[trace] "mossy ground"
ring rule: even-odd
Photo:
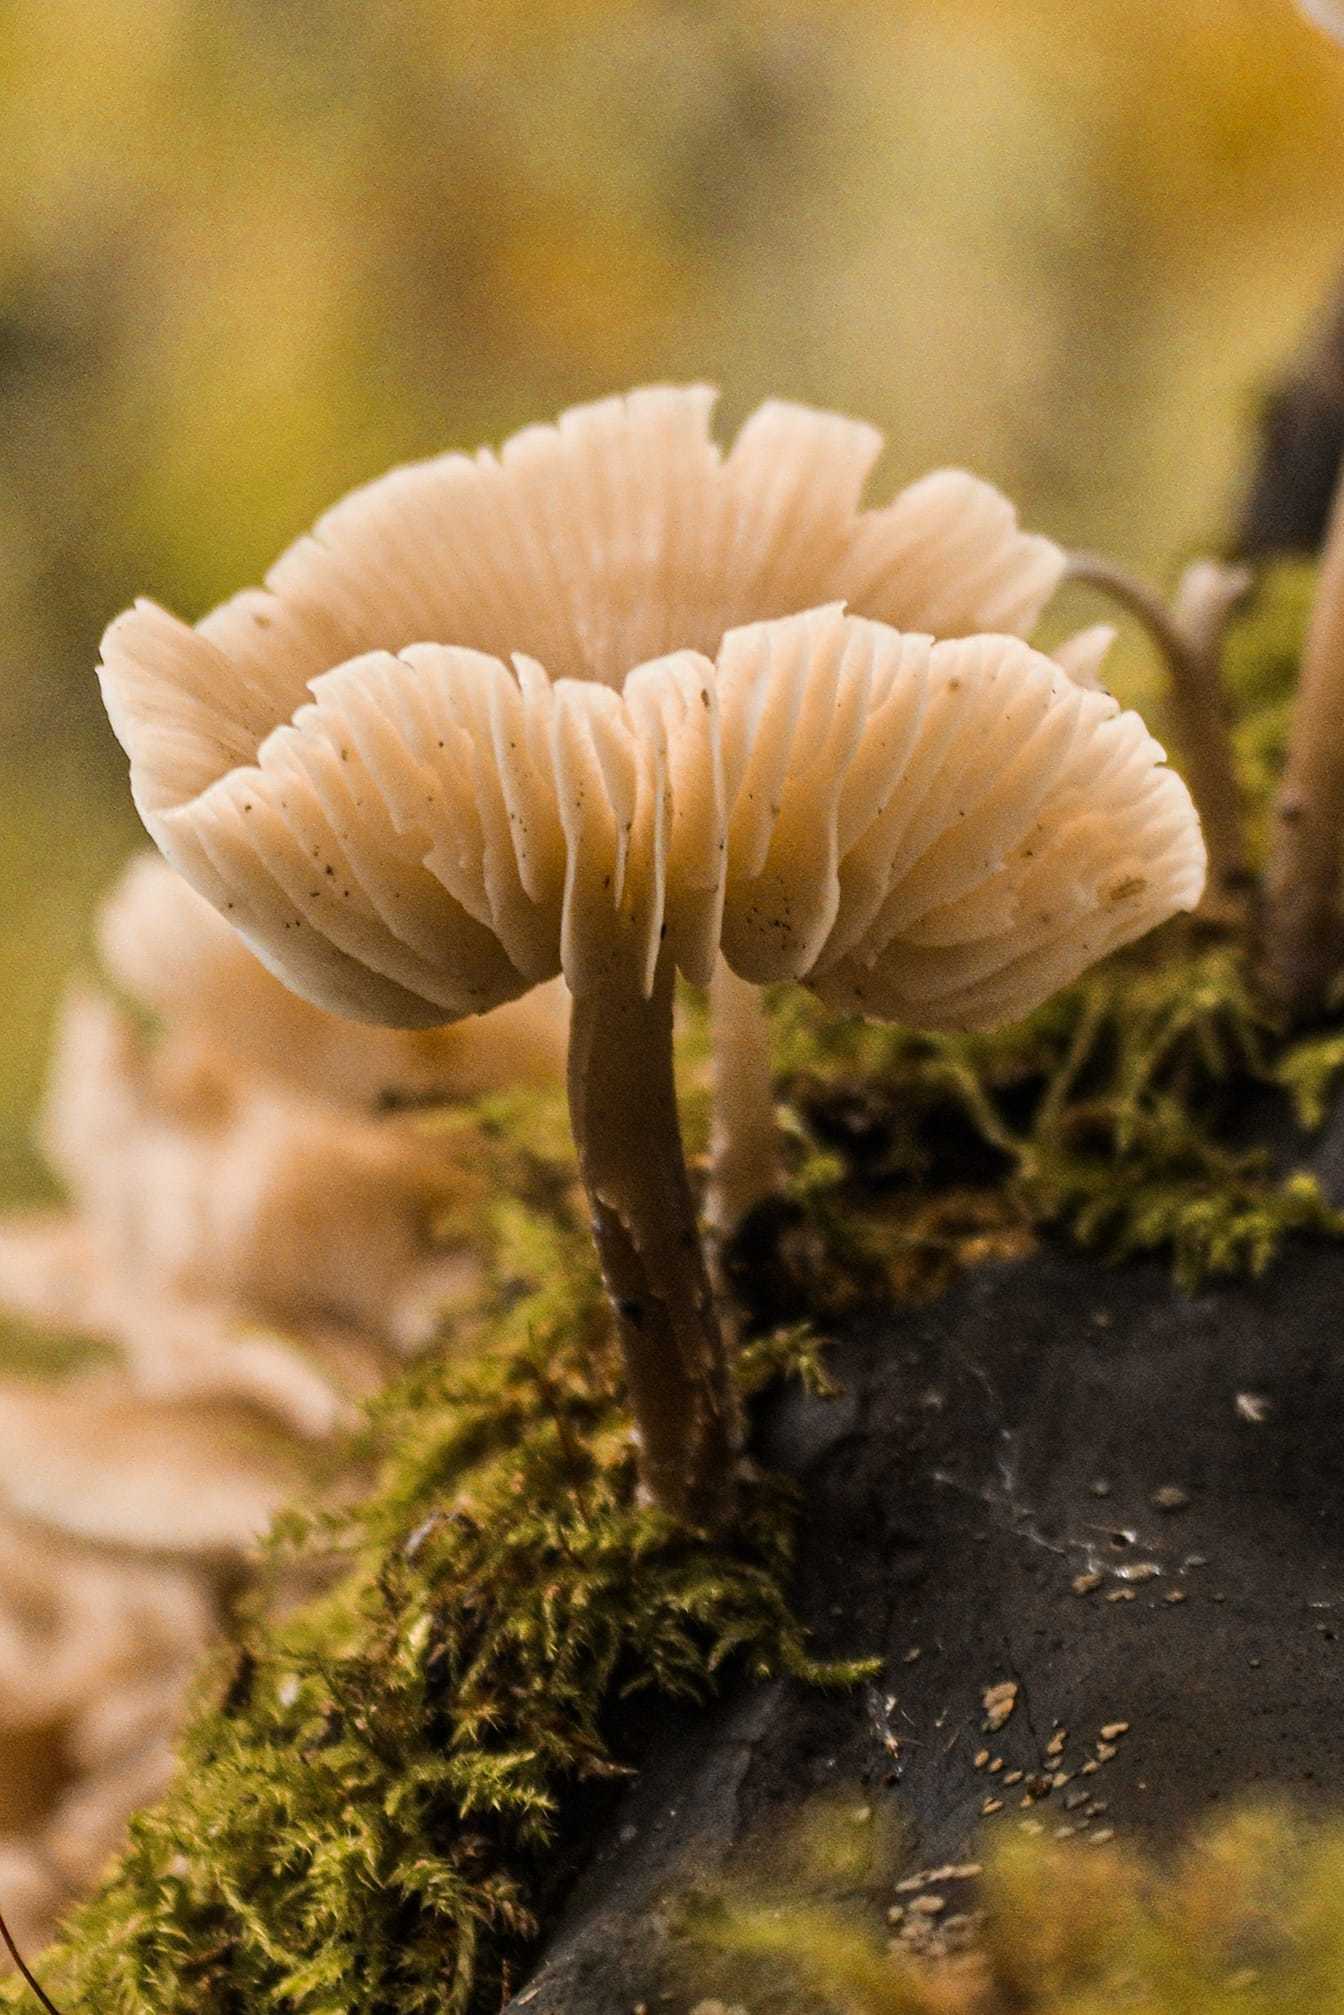
[[[174,1789],[160,1807],[138,1818],[120,1867],[44,1963],[44,1975],[63,2006],[113,2011],[299,2011],[311,2015],[472,2015],[501,2006],[592,1801],[634,1761],[613,1738],[613,1708],[641,1693],[702,1700],[727,1664],[843,1686],[863,1669],[813,1661],[785,1598],[794,1510],[788,1486],[765,1478],[748,1488],[732,1545],[714,1544],[641,1507],[589,1239],[564,1173],[535,1147],[520,1148],[501,1101],[472,1146],[497,1153],[500,1203],[494,1216],[490,1340],[470,1359],[429,1358],[375,1405],[351,1458],[346,1507],[282,1519],[231,1651],[204,1680]],[[812,1375],[809,1349],[784,1346],[800,1375]],[[746,1355],[748,1380],[780,1350]]]
[[[703,1699],[727,1670],[790,1671],[816,1683],[847,1683],[858,1669],[815,1666],[787,1598],[794,1507],[787,1486],[766,1477],[750,1486],[733,1540],[714,1545],[638,1506],[625,1413],[559,1099],[529,1093],[436,1119],[446,1150],[490,1159],[489,1285],[475,1319],[378,1402],[348,1464],[340,1508],[283,1520],[234,1644],[203,1683],[174,1790],[136,1823],[126,1855],[41,1969],[62,2007],[125,2015],[493,2015],[518,1973],[606,1783],[627,1768],[631,1695]],[[926,1292],[968,1256],[1020,1247],[1051,1226],[1107,1253],[1167,1252],[1180,1282],[1267,1265],[1284,1238],[1344,1233],[1344,1215],[1252,1142],[1247,1108],[1313,1120],[1344,1065],[1344,1037],[1331,1029],[1289,1042],[1256,997],[1246,948],[1187,926],[1086,978],[1016,1030],[954,1041],[829,1023],[804,995],[774,1005],[791,1166],[789,1194],[748,1228],[736,1254],[749,1331],[742,1376],[817,1375],[816,1341],[836,1312],[865,1298]],[[1298,579],[1271,581],[1233,643],[1247,788],[1262,805],[1279,746],[1304,597]],[[946,1989],[915,1982],[863,2000],[866,1959],[834,1942],[839,2005],[862,2011],[1113,2006],[1096,1998],[938,2000]],[[1012,1862],[1000,1878],[1003,1911],[1036,1914],[1034,1863]],[[1053,1906],[1087,1949],[1092,1877],[1078,1876],[1077,1898]],[[703,1130],[703,1094],[687,1099],[691,1141]],[[704,1034],[692,1015],[685,1048],[691,1071]],[[1207,2004],[1139,1998],[1154,2010]]]

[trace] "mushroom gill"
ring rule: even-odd
[[[410,1031],[358,1024],[323,1013],[263,968],[236,931],[157,854],[145,851],[132,860],[98,912],[97,940],[102,966],[110,979],[134,1001],[162,1019],[175,1052],[217,1057],[268,1082],[350,1107],[369,1109],[413,1102],[469,1099],[509,1084],[556,1084],[564,1070],[568,1008],[563,986],[542,987],[488,1015],[441,1027]]]

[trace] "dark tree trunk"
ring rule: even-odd
[[[1321,545],[1344,454],[1344,279],[1341,275],[1296,357],[1269,390],[1260,415],[1258,449],[1240,512],[1233,548],[1239,557],[1251,560],[1292,553],[1313,554]]]
[[[835,1698],[790,1684],[740,1685],[709,1714],[671,1717],[645,1746],[642,1772],[602,1828],[538,1966],[511,2006],[524,2015],[629,2015],[633,2007],[690,2007],[672,1902],[780,1839],[816,1792],[834,1791],[872,1818],[872,1896],[884,1905],[905,1872],[968,1858],[982,1840],[1024,1823],[1158,1841],[1267,1788],[1311,1801],[1344,1792],[1344,1378],[1344,1247],[1305,1243],[1287,1252],[1262,1282],[1232,1282],[1183,1298],[1157,1263],[1107,1270],[1085,1255],[1056,1248],[969,1273],[933,1307],[873,1313],[853,1323],[830,1358],[843,1396],[778,1398],[756,1426],[759,1454],[799,1478],[806,1507],[798,1599],[823,1651],[881,1653],[880,1679]],[[1344,1126],[1337,1125],[1316,1156],[1328,1186],[1344,1194]],[[1000,1730],[985,1732],[984,1691],[1005,1681],[1018,1686],[1015,1707]],[[898,1858],[880,1850],[892,1819],[905,1833]],[[699,1993],[733,1990],[706,1964]],[[982,1749],[1004,1762],[996,1775],[975,1761]]]

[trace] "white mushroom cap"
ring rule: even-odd
[[[1340,41],[1344,43],[1344,0],[1298,0],[1299,8],[1314,24],[1323,29]]]
[[[152,851],[134,857],[98,912],[96,941],[105,971],[132,998],[164,1018],[173,1037],[187,1036],[217,1052],[230,1064],[313,1094],[367,1107],[388,1093],[466,1099],[503,1085],[556,1083],[564,1069],[568,1002],[561,985],[539,988],[520,1000],[451,1027],[409,1031],[362,1027],[320,1011],[274,978],[207,901]]]
[[[596,991],[617,970],[649,985],[662,954],[703,984],[720,949],[744,978],[807,978],[838,1005],[941,1027],[962,1027],[1019,1014],[1096,957],[1198,899],[1204,856],[1191,803],[1139,721],[1003,632],[1030,625],[1063,569],[1055,547],[1020,532],[1007,502],[971,477],[945,472],[913,485],[882,511],[857,507],[879,437],[852,422],[775,403],[760,409],[724,457],[709,439],[710,393],[652,390],[576,411],[471,461],[456,455],[393,474],[346,500],[278,563],[267,582],[190,628],[146,603],[117,620],[103,642],[103,690],[148,828],[172,863],[229,918],[273,971],[317,1004],[361,1019],[422,1027],[486,1009],[561,971],[575,994]]]
[[[306,1479],[293,1443],[243,1405],[198,1401],[152,1401],[133,1393],[119,1375],[94,1375],[67,1383],[14,1379],[0,1383],[0,1491],[6,1508],[36,1525],[101,1544],[151,1553],[231,1557],[243,1552],[264,1533],[274,1513]]]
[[[77,989],[68,993],[59,1019],[41,1131],[47,1159],[69,1188],[88,1249],[88,1264],[58,1271],[57,1311],[76,1274],[92,1276],[84,1302],[98,1334],[114,1334],[137,1364],[142,1384],[166,1391],[192,1384],[197,1367],[262,1392],[276,1383],[263,1369],[267,1359],[296,1357],[283,1343],[265,1344],[265,1324],[296,1325],[305,1336],[329,1322],[386,1342],[411,1342],[405,1316],[452,1278],[430,1228],[438,1220],[471,1221],[481,1179],[471,1164],[454,1162],[416,1128],[275,1090],[213,1056],[187,1058],[145,1045],[133,1023],[106,996]],[[311,1410],[327,1381],[295,1362],[287,1411],[298,1420]],[[15,1280],[10,1228],[0,1222],[0,1301],[22,1298],[22,1242]],[[29,1284],[39,1311],[44,1287],[40,1268]]]

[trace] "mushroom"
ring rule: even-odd
[[[29,1523],[77,1539],[156,1556],[235,1562],[263,1535],[274,1513],[309,1477],[300,1451],[285,1433],[244,1404],[193,1400],[148,1400],[133,1390],[122,1373],[95,1373],[64,1382],[10,1377],[0,1381],[0,1494],[6,1509]]]
[[[505,1085],[556,1083],[564,1069],[568,1006],[560,983],[539,988],[491,1014],[438,1029],[403,1030],[362,1026],[325,1014],[272,977],[212,907],[155,853],[142,853],[133,859],[99,911],[97,945],[107,974],[136,1001],[165,1019],[175,1044],[216,1053],[275,1082],[357,1106],[417,1099],[467,1099]]]
[[[431,1026],[497,1006],[562,972],[573,997],[568,1082],[577,1153],[624,1356],[647,1494],[673,1514],[710,1524],[728,1515],[737,1433],[734,1393],[679,1139],[671,1044],[674,974],[707,985],[720,952],[742,980],[806,979],[835,1008],[952,1029],[1020,1015],[1090,962],[1199,898],[1205,858],[1190,798],[1137,718],[1004,631],[1028,626],[1061,574],[1058,549],[1020,532],[1005,500],[972,478],[944,471],[866,513],[857,500],[879,439],[869,428],[797,407],[767,404],[722,456],[708,437],[711,393],[653,389],[575,411],[472,460],[454,455],[392,474],[341,503],[267,578],[192,628],[146,602],[116,620],[103,640],[102,688],[146,826],[171,863],[235,925],[270,969],[324,1009],[395,1026]]]
[[[1169,676],[1169,699],[1184,750],[1191,792],[1199,811],[1208,853],[1208,880],[1200,914],[1208,921],[1230,924],[1245,923],[1253,882],[1246,849],[1244,802],[1235,764],[1228,699],[1222,680],[1222,661],[1228,625],[1253,583],[1248,569],[1208,559],[1197,560],[1183,570],[1170,607],[1141,579],[1109,559],[1090,553],[1069,554],[1065,580],[1109,595],[1140,621],[1165,660]],[[1070,638],[1055,654],[1075,676],[1093,683],[1092,671],[1084,662],[1093,638],[1105,649],[1113,632],[1099,627]]]
[[[62,1218],[0,1219],[0,1305],[114,1344],[128,1361],[142,1394],[247,1397],[302,1434],[327,1435],[348,1415],[347,1394],[364,1394],[386,1373],[390,1347],[416,1347],[435,1331],[437,1310],[475,1285],[479,1271],[460,1238],[451,1246],[429,1236],[436,1217],[464,1226],[475,1218],[481,1180],[466,1158],[450,1159],[415,1126],[292,1094],[238,1068],[224,1051],[184,1054],[167,1041],[155,1045],[105,994],[74,987],[61,1006],[40,1131],[46,1160],[68,1190],[73,1210]]]
[[[172,1769],[174,1738],[205,1653],[219,1633],[219,1588],[229,1586],[250,1533],[235,1519],[227,1557],[214,1551],[192,1557],[190,1547],[146,1559],[138,1529],[125,1547],[119,1528],[103,1546],[69,1537],[62,1527],[76,1522],[78,1490],[103,1478],[80,1476],[75,1498],[60,1499],[60,1480],[52,1475],[49,1507],[57,1512],[56,1526],[0,1511],[0,1756],[5,1780],[0,1805],[0,1897],[20,1948],[37,1951],[54,1934],[56,1919],[104,1873],[108,1856],[122,1842],[129,1817],[160,1794]],[[41,1466],[49,1455],[68,1467],[71,1434],[90,1441],[126,1423],[86,1414],[77,1399],[67,1408],[40,1409],[33,1440],[16,1421],[7,1459]]]
[[[706,1215],[718,1239],[726,1240],[752,1209],[778,1190],[782,1172],[774,1107],[768,1022],[759,989],[739,977],[722,957],[718,962],[711,987],[711,1110],[710,1179],[706,1197]]]
[[[1298,0],[1301,11],[1316,25],[1340,40],[1344,42],[1344,0]]]

